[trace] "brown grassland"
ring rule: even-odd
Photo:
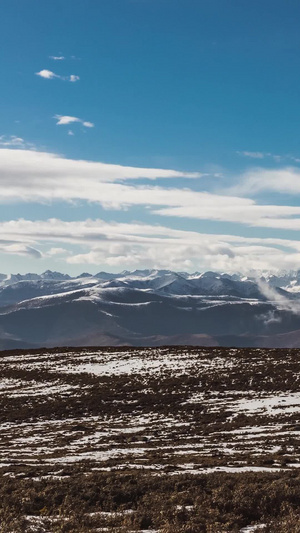
[[[169,347],[147,349],[103,348],[96,349],[62,349],[1,352],[0,357],[0,478],[0,533],[45,532],[154,531],[165,533],[217,533],[238,532],[247,526],[261,526],[257,531],[287,533],[300,531],[300,363],[298,350],[223,349],[219,348]]]

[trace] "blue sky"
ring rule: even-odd
[[[300,148],[299,144],[300,114],[300,6],[298,1],[240,0],[55,0],[47,3],[34,0],[4,0],[1,7],[0,32],[1,97],[0,102],[0,251],[2,272],[42,271],[49,268],[77,274],[85,270],[92,272],[142,268],[171,268],[177,270],[213,270],[242,271],[298,268],[300,256],[299,230],[300,226]]]

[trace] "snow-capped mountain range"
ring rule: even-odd
[[[246,277],[239,274],[230,275],[225,273],[208,272],[191,274],[166,270],[146,270],[126,271],[116,274],[101,272],[95,275],[84,273],[77,277],[48,270],[42,274],[0,274],[0,348],[6,348],[75,345],[122,345],[199,344],[296,346],[300,345],[300,272],[286,272],[276,276],[272,274],[256,274]]]
[[[124,280],[128,283],[133,282],[138,279],[143,280],[159,279],[168,276],[173,276],[174,278],[190,280],[218,280],[245,281],[255,282],[261,280],[275,287],[283,288],[291,292],[300,291],[300,271],[284,271],[276,275],[272,273],[253,273],[246,277],[238,273],[232,274],[212,272],[210,271],[202,273],[197,272],[193,273],[181,272],[175,272],[168,270],[150,270],[146,269],[142,270],[129,271],[125,270],[119,273],[110,273],[101,271],[95,275],[85,272],[75,277],[59,272],[47,270],[41,274],[32,273],[20,274],[0,274],[0,286],[7,285],[22,281],[26,281],[51,280],[56,281],[79,280],[85,278],[92,278],[103,281]]]

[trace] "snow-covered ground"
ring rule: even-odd
[[[218,348],[165,347],[161,348],[48,349],[24,352],[4,352],[0,357],[0,474],[2,482],[25,486],[63,490],[80,480],[81,489],[92,480],[103,479],[145,479],[146,488],[149,482],[160,483],[198,483],[197,475],[209,482],[215,478],[217,487],[228,478],[240,481],[249,476],[253,479],[295,479],[300,469],[300,361],[297,350],[224,349]],[[113,531],[117,524],[125,524],[139,514],[133,503],[116,508],[97,506],[85,516],[91,531]],[[25,513],[27,531],[50,531],[70,519],[54,510],[49,513],[47,506],[39,512]],[[240,533],[249,533],[263,529],[265,514],[246,516],[241,521],[238,513]],[[199,511],[179,488],[173,511],[191,516]],[[134,532],[144,529],[135,525]]]
[[[0,401],[2,415],[0,426],[1,468],[8,472],[15,465],[47,465],[58,468],[65,464],[80,464],[101,469],[144,469],[159,473],[190,473],[268,471],[300,467],[300,425],[298,419],[300,412],[300,366],[296,352],[287,351],[283,360],[277,353],[262,350],[208,349],[186,348],[176,348],[43,351],[3,355],[0,359]]]

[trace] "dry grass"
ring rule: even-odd
[[[299,532],[300,494],[300,478],[296,466],[300,464],[300,369],[299,352],[295,350],[275,350],[166,347],[157,349],[102,348],[98,349],[63,349],[4,352],[0,353],[0,453],[0,532],[91,532],[101,528],[125,532],[152,529],[162,533],[235,532],[252,523],[265,524],[265,532]],[[120,360],[125,365],[137,360],[140,370],[120,370]],[[110,372],[93,373],[98,364],[109,366]],[[248,402],[254,402],[257,407],[245,408]],[[263,402],[276,401],[265,409]]]

